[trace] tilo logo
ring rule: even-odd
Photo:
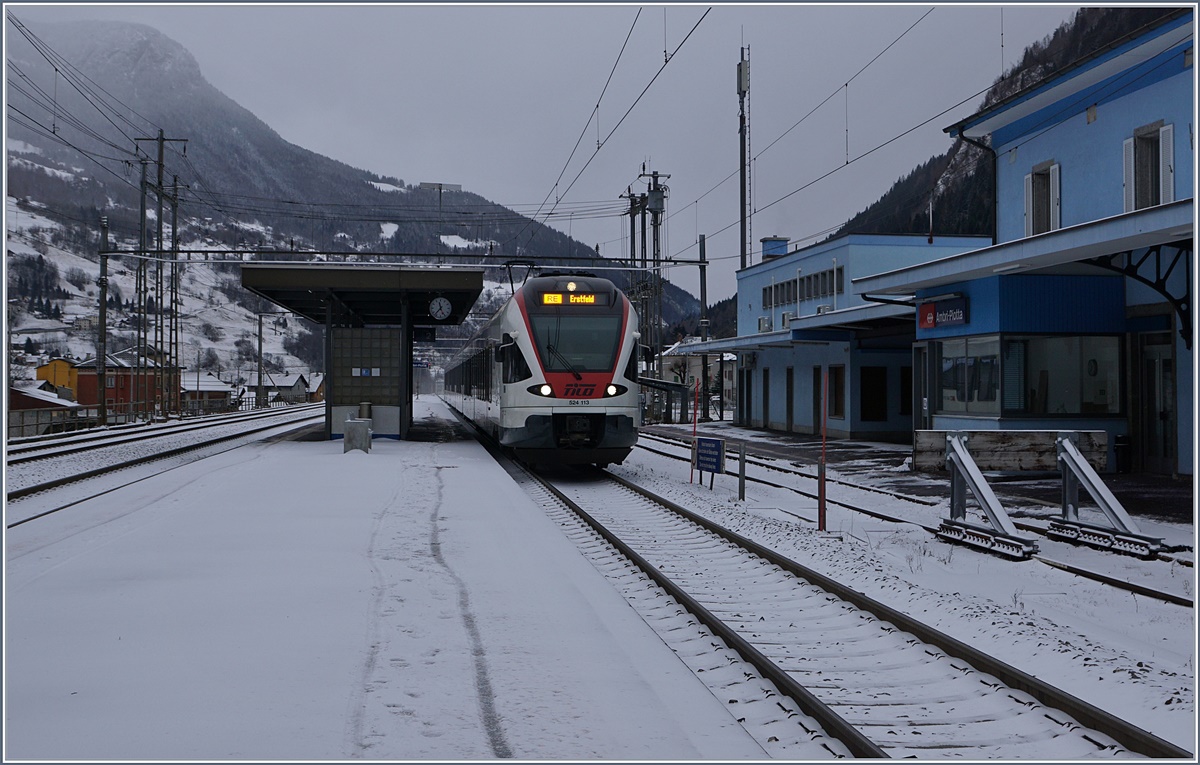
[[[571,384],[566,387],[565,392],[565,397],[570,398],[579,398],[590,397],[595,394],[596,386],[593,384]]]

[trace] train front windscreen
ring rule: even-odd
[[[614,367],[621,338],[621,315],[568,314],[564,312],[556,314],[542,314],[531,312],[529,317],[537,350],[546,372],[610,372]]]

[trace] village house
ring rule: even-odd
[[[212,372],[202,374],[190,373],[183,374],[180,381],[182,411],[187,414],[204,414],[230,411],[236,407],[234,386],[221,380]]]
[[[180,369],[170,366],[158,351],[147,345],[144,353],[139,353],[137,348],[129,348],[106,355],[104,391],[106,404],[110,412],[150,411],[165,411],[175,403],[169,400],[172,391],[179,391]],[[100,403],[96,356],[78,361],[60,358],[53,359],[36,369],[37,379],[51,383],[60,393],[64,393],[85,406],[94,407]]]
[[[88,414],[79,403],[62,397],[54,385],[45,380],[18,381],[9,387],[7,422],[7,437],[15,438],[73,429],[78,427],[80,416]]]
[[[262,385],[264,396],[268,402],[292,403],[304,403],[308,401],[309,391],[309,385],[305,375],[298,373],[294,374],[265,372],[263,376]],[[245,385],[245,389],[250,396],[257,398],[259,387],[259,381],[257,373],[251,373]]]

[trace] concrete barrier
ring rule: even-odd
[[[368,419],[349,419],[344,424],[344,453],[354,450],[361,450],[370,453],[372,433],[371,427],[372,421]]]

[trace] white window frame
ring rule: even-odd
[[[1135,131],[1135,135],[1123,141],[1123,181],[1124,211],[1129,212],[1147,207],[1175,202],[1174,187],[1174,125],[1159,126],[1155,135],[1154,128],[1143,128]],[[1158,142],[1158,166],[1158,201],[1138,207],[1136,178],[1138,169],[1136,144],[1138,139],[1156,135]]]
[[[1059,163],[1050,163],[1035,167],[1033,171],[1024,177],[1024,220],[1026,237],[1061,229],[1061,169]],[[1047,215],[1048,228],[1044,231],[1034,231],[1035,203],[1042,201],[1035,199],[1034,177],[1038,175],[1048,176],[1047,189],[1047,198],[1042,202],[1048,206]]]

